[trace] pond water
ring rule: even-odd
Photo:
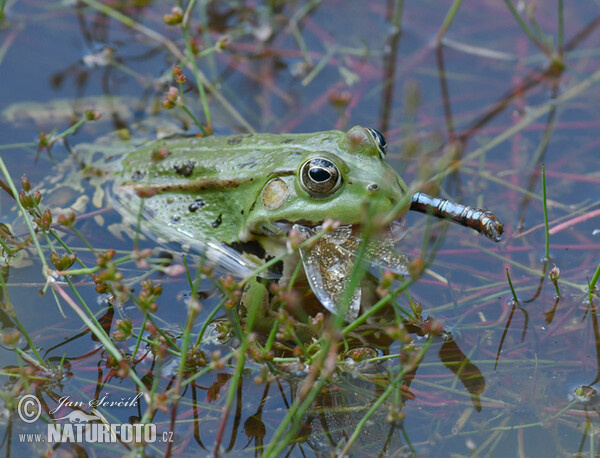
[[[596,428],[600,427],[595,385],[600,381],[600,338],[597,289],[589,295],[589,285],[600,262],[600,113],[600,20],[596,1],[572,2],[528,1],[510,2],[389,1],[197,1],[190,10],[188,28],[164,23],[176,3],[145,1],[6,1],[0,26],[0,156],[20,192],[23,173],[34,187],[42,183],[42,210],[81,200],[74,225],[64,228],[53,209],[53,235],[37,237],[46,264],[53,270],[49,252],[65,253],[58,239],[78,255],[80,274],[47,282],[41,260],[3,174],[0,207],[3,251],[0,368],[2,446],[6,454],[122,455],[142,448],[124,440],[47,443],[48,424],[88,423],[82,412],[108,424],[153,423],[159,439],[143,449],[147,455],[267,455],[308,456],[344,453],[356,456],[518,456],[595,455],[600,447]],[[160,105],[173,81],[173,64],[184,67],[183,100],[204,126],[208,122],[185,46],[192,39],[215,133],[221,135],[249,132],[296,133],[369,126],[386,134],[388,161],[412,188],[493,211],[504,224],[504,238],[498,245],[464,227],[442,224],[423,214],[407,213],[408,233],[398,247],[412,259],[428,261],[428,270],[388,299],[379,322],[347,327],[326,313],[320,340],[300,339],[301,330],[243,336],[237,316],[224,307],[222,283],[201,275],[191,288],[177,242],[166,245],[135,233],[104,200],[89,179],[83,181],[70,152],[117,130],[147,138],[172,127],[195,134],[200,130],[181,108],[166,110]],[[40,401],[41,419],[28,423],[20,419],[18,401],[31,393]],[[38,139],[63,133],[90,108],[103,115],[45,147]],[[139,298],[160,284],[156,313],[143,314]],[[115,267],[123,277],[94,282],[92,276]],[[181,350],[201,336],[201,344],[188,353],[186,367],[180,367]],[[198,257],[192,252],[186,258],[190,278],[196,278]],[[549,260],[546,256],[545,202],[547,207]],[[152,250],[152,259],[138,259],[143,249]],[[386,287],[393,291],[403,284],[399,277]],[[554,265],[561,271],[557,281],[549,276]],[[138,123],[153,120],[150,130],[139,129]],[[201,304],[195,316],[189,303]]]

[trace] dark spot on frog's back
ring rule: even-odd
[[[232,137],[230,137],[227,141],[227,143],[230,145],[236,145],[240,143],[243,139],[244,138],[240,135]]]
[[[281,141],[282,144],[287,144],[293,142],[293,139],[291,138],[286,138]]]
[[[212,225],[215,229],[216,228],[221,225],[222,221],[222,214],[219,214],[219,215],[215,221],[213,221]]]
[[[131,178],[132,181],[139,181],[143,179],[146,173],[138,170],[136,170],[133,174]]]
[[[189,160],[182,163],[184,164],[179,165],[175,165],[174,168],[176,173],[185,177],[188,177],[192,175],[196,162],[197,161]]]
[[[198,197],[195,201],[190,204],[188,208],[190,212],[194,212],[198,210],[204,206],[205,205],[205,201],[203,199],[199,198]]]
[[[238,167],[240,169],[249,168],[253,168],[256,164],[256,160],[255,158],[251,158],[251,159],[245,162],[239,164]]]

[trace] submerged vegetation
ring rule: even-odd
[[[481,14],[455,0],[446,11],[436,2],[339,2],[334,0],[245,2],[229,1],[150,2],[81,0],[74,6],[37,4],[23,6],[9,0],[0,2],[0,69],[20,73],[11,57],[31,24],[43,22],[62,47],[78,36],[89,52],[68,62],[53,56],[52,70],[41,72],[55,91],[31,100],[21,93],[2,109],[0,269],[3,446],[7,453],[67,451],[71,453],[194,454],[316,455],[478,454],[595,454],[599,446],[596,384],[600,379],[600,340],[597,283],[600,273],[597,184],[595,119],[600,73],[596,64],[599,18],[589,19],[589,6],[564,7],[563,2],[483,2]],[[347,310],[358,287],[369,307],[352,320],[328,312],[311,296],[299,261],[284,286],[266,274],[289,253],[274,257],[242,279],[184,245],[153,239],[144,228],[143,204],[130,221],[123,221],[109,205],[97,156],[108,147],[115,156],[150,139],[182,132],[198,137],[235,132],[345,130],[353,124],[370,125],[387,134],[389,159],[414,191],[455,198],[499,213],[508,231],[498,247],[466,230],[423,216],[407,215],[408,233],[398,248],[408,254],[406,276],[379,268],[369,270],[369,244],[378,230],[372,207],[363,209],[361,236],[338,310]],[[127,441],[120,435],[110,444],[35,443],[20,435],[44,432],[72,412],[84,413],[105,424],[156,424],[159,441]],[[320,232],[305,236],[290,230],[286,244],[290,252],[303,251],[336,233],[337,222],[325,221]],[[20,400],[30,393],[39,398],[40,420],[30,424],[20,420]],[[483,13],[503,18],[487,35],[480,30]],[[151,161],[163,160],[170,151],[155,149]]]

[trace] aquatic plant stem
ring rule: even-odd
[[[471,161],[502,143],[527,127],[542,116],[548,113],[556,106],[558,106],[578,96],[592,86],[600,81],[600,69],[596,71],[579,83],[563,92],[559,97],[538,107],[531,109],[526,117],[503,132],[495,137],[484,145],[476,149],[461,159],[453,162],[443,171],[437,174],[431,178],[432,181],[440,179],[452,173],[461,167],[463,163]]]
[[[3,296],[3,300],[2,309],[10,318],[15,324],[21,334],[25,339],[28,343],[29,347],[38,360],[38,364],[42,365],[44,360],[38,352],[37,347],[36,347],[23,326],[17,317],[16,312],[10,300],[6,286],[4,275],[0,269],[0,285],[2,289]]]
[[[562,57],[564,45],[564,9],[563,0],[558,0],[558,21],[557,44],[557,52],[560,58]]]
[[[593,292],[595,288],[595,286],[600,276],[600,264],[599,264],[590,282],[589,281],[588,294],[589,301],[591,304]]]
[[[549,58],[551,58],[551,53],[549,49],[538,39],[532,30],[523,19],[510,0],[504,0],[505,3],[513,16],[521,28],[527,36],[539,49],[543,53]]]
[[[16,203],[24,219],[39,257],[42,264],[43,277],[48,278],[50,269],[44,256],[43,251],[37,239],[37,235],[31,221],[30,216],[21,203],[19,198],[19,194],[2,158],[0,156],[0,168],[12,193]]]
[[[354,443],[365,425],[371,417],[390,395],[394,393],[406,374],[416,368],[426,353],[432,342],[431,336],[429,336],[414,361],[406,365],[398,374],[374,403],[368,411],[359,422],[344,447],[338,455],[339,456],[348,456],[350,448]]]
[[[110,7],[96,0],[80,0],[85,4],[93,8],[133,29],[166,47],[178,60],[182,62],[186,60],[186,56],[182,53],[175,43],[157,32],[149,28],[134,21],[129,17]],[[230,114],[237,121],[249,132],[254,132],[254,128],[246,120],[225,98],[200,70],[197,69],[198,76],[204,85]]]
[[[281,452],[294,437],[299,426],[299,421],[303,415],[309,408],[314,400],[325,384],[327,379],[320,374],[313,374],[313,378],[318,377],[318,381],[312,385],[309,391],[303,396],[297,396],[294,400],[276,431],[275,431],[267,448],[264,452],[264,456],[270,457],[273,456],[278,456]],[[320,350],[318,354],[324,360],[318,362],[323,363],[329,353],[332,343],[331,339],[325,339],[324,345]],[[282,440],[282,436],[292,421],[293,425]],[[311,376],[310,374],[304,382],[307,383],[307,379]],[[316,360],[313,364],[317,364]]]
[[[545,173],[545,164],[542,164],[542,180],[543,202],[544,217],[545,233],[545,259],[547,262],[550,258],[549,253],[550,240],[548,219],[547,200],[547,195]]]
[[[507,267],[506,272],[507,278],[512,295],[515,303],[519,303],[520,302],[518,298],[515,290],[511,280],[508,268]]]
[[[248,305],[248,312],[245,333],[240,336],[241,340],[241,344],[236,351],[237,362],[235,371],[230,383],[221,420],[215,442],[213,453],[215,458],[221,455],[219,451],[220,445],[234,397],[241,379],[244,370],[246,359],[246,352],[249,346],[250,342],[249,336],[252,331],[254,322],[260,305],[259,301],[251,301]]]
[[[227,300],[227,297],[225,297],[213,309],[207,317],[200,330],[197,337],[195,345],[198,346],[202,343],[203,336],[208,326],[216,315],[218,311],[222,308],[224,304]]]
[[[435,40],[437,45],[441,44],[443,38],[447,32],[463,0],[454,0],[454,1],[447,13],[442,24],[436,36]]]

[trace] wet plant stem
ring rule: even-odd
[[[454,0],[454,1],[449,10],[437,34],[436,39],[436,44],[440,45],[452,22],[463,0]]]
[[[267,271],[270,267],[275,265],[284,259],[291,254],[291,252],[287,252],[271,259],[257,268],[240,282],[238,286],[242,287],[249,281],[256,277],[262,272]],[[304,248],[310,246],[314,242],[319,239],[324,235],[324,232],[320,232],[303,241],[296,249]]]
[[[203,336],[208,326],[227,300],[227,296],[221,300],[219,304],[217,304],[206,318],[206,319],[201,328],[199,332],[196,340],[195,345],[198,346],[202,343]]]
[[[547,195],[545,173],[545,164],[542,164],[542,180],[543,202],[544,217],[545,231],[545,260],[549,261],[550,257],[549,252],[550,240],[548,219],[547,200]]]
[[[557,44],[557,53],[559,57],[562,57],[564,44],[564,9],[563,0],[558,0],[558,21]]]
[[[599,264],[590,282],[589,283],[588,294],[588,298],[591,304],[593,292],[595,288],[595,286],[600,276],[600,264]]]
[[[360,433],[373,414],[377,411],[389,396],[394,393],[406,374],[417,367],[432,343],[432,338],[429,337],[419,352],[415,360],[404,367],[387,387],[384,393],[381,394],[368,411],[358,423],[355,429],[342,450],[339,454],[339,456],[345,456],[349,454],[350,447],[354,444]]]
[[[190,345],[192,328],[200,310],[200,304],[195,301],[195,297],[192,295],[188,307],[188,312],[185,326],[183,330],[183,336],[180,351],[180,359],[178,369],[176,375],[176,379],[174,389],[174,397],[171,409],[171,431],[175,430],[176,413],[180,397],[181,397],[181,385],[186,366],[188,351]],[[171,450],[172,444],[170,441],[166,455],[169,456]]]
[[[264,352],[266,353],[270,351],[273,345],[279,326],[279,320],[276,319],[273,324],[272,328],[270,332],[264,347]]]
[[[398,33],[401,33],[402,29],[402,18],[403,12],[404,0],[396,0],[396,6],[394,11],[394,15],[392,19],[392,22],[394,26],[395,26]]]
[[[211,372],[215,370],[215,368],[211,363],[209,365],[183,381],[181,385],[183,387],[193,382],[204,375]],[[235,350],[220,358],[221,361],[227,361],[236,355],[237,350]]]
[[[142,335],[145,329],[145,326],[147,322],[147,316],[148,315],[144,314],[143,321],[140,327],[140,331],[139,334],[136,339],[136,342],[134,350],[132,353],[132,360],[135,360],[137,354],[141,343],[142,341]]]
[[[278,428],[274,433],[272,437],[269,445],[265,451],[263,456],[278,456],[282,451],[296,435],[300,420],[304,414],[310,407],[316,397],[321,391],[326,382],[326,377],[320,376],[317,382],[313,383],[309,391],[303,396],[297,395]],[[332,344],[330,339],[326,339],[324,345],[318,353],[323,359],[327,357]],[[282,439],[284,433],[289,427],[289,430],[285,437]],[[288,426],[293,422],[291,428]],[[317,364],[316,361],[311,364]]]
[[[235,372],[230,382],[226,400],[214,447],[213,452],[214,457],[220,456],[219,449],[223,434],[227,423],[227,419],[239,384],[244,370],[246,359],[246,352],[250,344],[250,333],[252,332],[253,326],[260,304],[258,301],[252,301],[248,306],[248,316],[247,316],[245,333],[241,335],[241,344],[236,351],[236,357],[237,359]]]
[[[17,317],[16,312],[10,300],[7,289],[3,273],[0,270],[0,285],[2,289],[3,297],[3,302],[2,306],[3,310],[10,318],[15,324],[21,334],[26,340],[31,350],[36,357],[39,364],[43,364],[43,360],[40,354],[38,353],[37,348],[29,336],[26,330],[22,325]]]
[[[59,134],[54,136],[55,139],[62,139],[69,135],[74,133],[84,124],[88,121],[85,117],[84,117],[68,128],[64,131]]]
[[[43,267],[42,268],[44,276],[47,279],[47,272],[50,270],[40,245],[34,228],[32,224],[30,216],[21,203],[19,198],[19,194],[2,158],[0,156],[0,169],[4,175],[5,179],[11,190],[16,203],[24,219],[33,242]]]
[[[512,283],[508,268],[507,267],[506,272],[507,278],[509,285],[513,298],[514,301],[517,305],[520,302],[517,296],[516,292]]]
[[[199,73],[196,60],[190,41],[187,25],[183,22],[181,28],[190,62],[192,66],[192,70],[198,89],[206,120],[207,125],[212,132],[212,123],[210,110],[208,104],[205,88]],[[200,124],[187,109],[182,105],[186,111],[195,121],[198,126]],[[207,135],[206,131],[201,127],[204,135]]]
[[[511,0],[504,0],[505,3],[513,16],[521,28],[527,36],[540,50],[543,53],[549,58],[551,57],[550,51],[543,43],[539,41],[532,29],[530,28],[516,9]]]

